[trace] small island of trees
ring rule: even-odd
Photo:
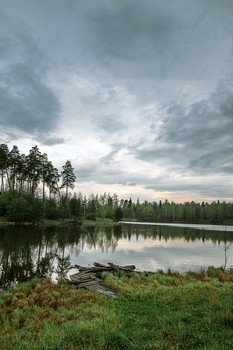
[[[179,203],[164,201],[153,202],[145,201],[140,203],[139,198],[135,203],[131,199],[119,199],[117,194],[110,195],[105,193],[101,195],[96,195],[92,194],[87,196],[74,192],[72,195],[69,191],[74,188],[76,177],[71,161],[67,160],[63,166],[61,172],[56,168],[48,158],[47,154],[42,154],[37,146],[32,147],[28,155],[20,153],[17,146],[13,146],[11,151],[6,144],[0,144],[0,175],[1,179],[0,194],[0,217],[9,221],[18,223],[23,222],[27,222],[36,223],[45,220],[71,219],[75,222],[80,221],[84,218],[95,221],[97,217],[110,219],[117,221],[123,219],[135,221],[160,222],[201,223],[224,224],[231,224],[233,221],[233,203],[215,201],[211,203],[204,202],[200,203],[191,202]]]

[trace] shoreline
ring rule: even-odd
[[[111,219],[101,219],[95,220],[97,221],[84,219],[82,221],[66,220],[54,220],[44,219],[43,221],[34,223],[28,222],[22,222],[18,223],[14,222],[0,220],[0,226],[51,226],[92,226],[107,225],[112,226],[117,225],[120,223],[114,221]]]
[[[2,217],[0,220],[0,226],[14,226],[18,225],[25,226],[33,225],[40,226],[92,226],[107,225],[111,226],[123,224],[139,225],[158,226],[169,226],[185,228],[185,227],[189,228],[198,229],[210,230],[225,231],[233,231],[233,222],[229,223],[214,224],[208,223],[193,223],[171,222],[147,222],[131,221],[125,220],[115,221],[112,219],[102,218],[98,218],[95,220],[82,219],[78,220],[66,219],[65,220],[59,219],[45,219],[40,222],[18,222],[20,223],[8,221]]]

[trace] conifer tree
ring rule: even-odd
[[[70,161],[68,159],[65,164],[62,168],[63,169],[61,173],[62,179],[62,183],[61,188],[65,188],[66,190],[66,197],[68,197],[68,190],[69,188],[73,189],[74,188],[74,184],[76,179],[76,177],[74,173],[74,169],[72,166]]]
[[[5,144],[1,144],[0,147],[0,162],[1,180],[1,192],[4,192],[4,176],[7,171],[7,164],[8,160],[9,152],[8,146]]]

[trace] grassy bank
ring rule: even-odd
[[[46,225],[74,225],[74,224],[87,226],[106,225],[114,225],[118,223],[116,221],[115,223],[112,219],[104,218],[97,217],[96,220],[89,220],[85,218],[79,219],[76,221],[75,221],[68,219],[63,220],[61,219],[53,220],[49,220],[47,219],[43,220],[43,224]]]
[[[45,219],[38,223],[38,224],[48,226],[70,225],[74,225],[74,224],[87,226],[106,225],[115,225],[118,223],[113,220],[107,218],[103,218],[97,217],[96,220],[89,220],[84,218],[76,221],[76,222],[72,220],[68,219],[62,220],[64,219],[53,219],[55,220],[49,219]],[[7,221],[7,219],[3,217],[0,216],[0,225],[15,225],[15,223],[13,222]],[[32,223],[29,223],[25,222],[19,224],[23,225],[32,225]]]
[[[233,275],[220,269],[209,268],[208,272],[190,273],[183,276],[176,273],[159,273],[146,277],[133,272],[130,278],[121,274],[116,276],[106,273],[104,275],[106,282],[120,289],[120,298],[116,300],[84,290],[77,290],[61,282],[57,285],[53,285],[49,280],[40,281],[36,280],[18,286],[0,299],[0,349],[56,350],[81,349],[133,349],[137,350],[146,349],[232,349],[233,343]]]

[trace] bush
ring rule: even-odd
[[[29,213],[28,210],[28,205],[27,201],[23,198],[22,197],[18,197],[11,200],[11,201],[8,205],[7,210],[7,214],[6,212],[9,221],[15,222],[17,223],[26,221]]]
[[[11,202],[14,197],[19,197],[19,194],[17,192],[11,191],[13,192],[5,192],[0,195],[0,216],[6,216],[7,214],[8,207],[10,202]]]
[[[44,206],[42,200],[38,198],[34,198],[30,197],[28,201],[28,216],[25,218],[27,219],[26,221],[34,223],[42,221],[44,217]]]
[[[65,219],[70,218],[70,214],[71,215],[68,201],[65,199],[63,199],[63,200],[60,204],[58,211],[59,215],[59,218]]]
[[[4,216],[6,215],[7,207],[7,201],[4,195],[2,193],[0,196],[0,216]]]
[[[57,204],[55,200],[53,199],[48,199],[50,200],[45,200],[44,204],[45,214],[45,218],[48,219],[57,219],[59,216]]]
[[[85,218],[88,220],[91,220],[96,221],[96,217],[94,213],[91,213],[87,214]]]

